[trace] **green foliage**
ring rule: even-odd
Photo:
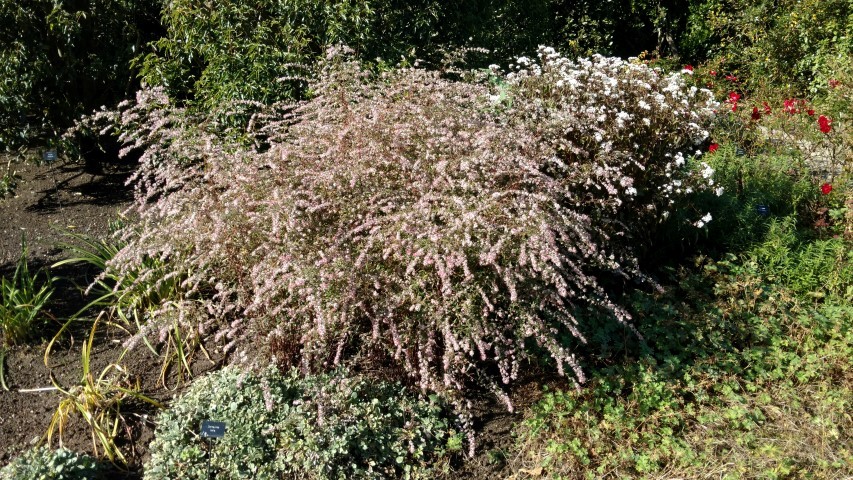
[[[799,299],[763,273],[761,264],[748,259],[706,265],[705,273],[677,276],[680,287],[670,287],[664,294],[633,294],[634,309],[638,317],[638,329],[649,343],[641,343],[614,331],[600,333],[596,343],[603,366],[584,391],[549,391],[519,428],[521,472],[545,472],[552,478],[644,478],[663,474],[668,477],[699,478],[711,472],[722,478],[795,478],[811,475],[822,479],[852,473],[853,442],[844,432],[851,427],[849,390],[853,382],[849,361],[853,348],[853,313],[848,300],[811,306],[811,299]]]
[[[2,0],[0,4],[0,149],[16,149],[49,134],[56,139],[58,132],[70,126],[76,117],[102,105],[113,104],[126,95],[134,85],[134,76],[129,67],[129,62],[157,29],[155,13],[160,4],[158,0],[34,0],[25,2]]]
[[[197,430],[202,420],[217,420],[226,422],[225,437],[210,442],[210,461],[214,475],[235,478],[277,479],[282,478],[328,479],[333,478],[434,478],[446,471],[450,445],[459,448],[458,438],[442,415],[436,399],[416,400],[399,385],[379,383],[341,372],[300,378],[294,371],[281,375],[273,366],[260,375],[228,367],[198,380],[160,416],[155,440],[151,444],[152,456],[145,469],[145,479],[207,479],[207,450]]]
[[[105,478],[100,465],[91,457],[63,449],[52,450],[44,447],[39,447],[27,451],[13,460],[10,464],[0,469],[0,480],[95,480]]]
[[[0,175],[0,200],[8,196],[14,195],[20,178],[16,171],[12,169],[12,163],[10,159],[7,163],[5,171],[1,177]]]
[[[22,238],[22,252],[15,270],[11,278],[0,278],[0,330],[3,334],[5,344],[12,345],[23,342],[37,335],[45,315],[43,309],[53,292],[52,284],[54,279],[46,272],[39,271],[35,275],[31,275],[28,267],[26,242]],[[42,273],[44,278],[40,280]]]
[[[162,19],[168,34],[151,44],[153,51],[137,59],[143,80],[149,85],[166,87],[170,97],[194,102],[208,112],[249,114],[254,109],[253,102],[269,103],[305,95],[304,83],[279,79],[305,76],[305,66],[313,65],[329,45],[345,44],[352,48],[360,59],[386,66],[422,58],[438,63],[445,51],[463,47],[482,47],[493,51],[486,59],[503,63],[517,55],[534,53],[539,44],[567,45],[573,54],[609,53],[636,54],[645,49],[663,49],[667,38],[677,37],[688,12],[682,2],[618,1],[604,2],[552,0],[521,1],[355,0],[337,0],[333,2],[263,0],[249,4],[234,0],[178,0],[165,3]]]
[[[794,220],[790,217],[771,222],[765,241],[754,247],[749,253],[750,260],[761,266],[762,271],[769,281],[777,281],[801,297],[808,298],[853,302],[853,250],[849,242],[839,237],[806,241],[796,231]]]
[[[747,248],[762,238],[774,218],[802,216],[804,223],[820,193],[819,187],[801,156],[794,152],[783,153],[776,149],[763,150],[753,149],[738,151],[741,147],[735,142],[721,144],[719,150],[706,156],[705,160],[714,168],[714,179],[725,191],[720,197],[707,195],[702,200],[714,214],[715,221],[709,225],[709,242],[713,242],[723,251],[737,251]]]
[[[853,53],[853,5],[847,0],[784,0],[780,1],[724,0],[692,1],[688,30],[681,41],[684,49],[691,58],[699,59],[712,58],[718,70],[736,74],[750,91],[766,84],[782,88],[790,95],[824,92],[835,71],[834,66],[840,61],[848,63]]]
[[[229,105],[236,100],[252,100],[266,103],[294,97],[293,84],[276,80],[294,74],[294,65],[310,63],[311,56],[319,54],[324,45],[355,39],[366,34],[365,16],[369,11],[367,3],[359,0],[328,3],[324,2],[267,0],[253,4],[238,1],[224,0],[211,3],[194,0],[178,0],[164,5],[163,19],[168,34],[154,43],[155,52],[147,54],[141,61],[141,76],[150,85],[164,85],[174,98],[194,98],[209,111],[215,111],[225,102]]]
[[[72,242],[63,246],[71,256],[54,264],[54,267],[68,264],[79,265],[90,265],[101,272],[87,291],[96,297],[77,315],[95,306],[107,308],[112,315],[120,320],[126,325],[138,324],[140,320],[147,312],[160,307],[165,302],[178,299],[181,293],[179,277],[165,278],[166,273],[163,263],[158,260],[147,258],[142,261],[146,272],[144,278],[140,272],[133,272],[129,275],[120,275],[108,264],[126,243],[121,241],[115,242],[93,238],[86,235],[69,233]]]

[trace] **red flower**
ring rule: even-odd
[[[711,143],[708,149],[709,153],[713,153],[717,151],[719,147],[720,146],[716,143]]]
[[[756,121],[760,119],[761,117],[761,115],[757,107],[754,107],[751,116],[752,120]]]
[[[821,131],[825,134],[831,133],[832,128],[831,123],[833,122],[829,118],[824,115],[820,115],[818,121],[819,126]]]
[[[792,115],[798,112],[797,103],[797,99],[786,99],[783,103],[783,107],[785,112]]]
[[[682,69],[690,72],[692,72],[694,71],[694,67],[691,65],[684,65]]]
[[[808,108],[807,113],[809,116],[814,116],[815,112],[813,109],[809,109]]]
[[[735,92],[729,92],[727,102],[732,104],[732,108],[730,109],[734,112],[737,111],[737,104],[741,97],[742,96]]]
[[[764,112],[766,115],[770,115],[772,112],[770,105],[767,102],[763,102]]]
[[[716,76],[717,74],[718,73],[714,70],[710,70],[709,73],[712,76]]]
[[[821,191],[823,195],[827,195],[831,192],[833,187],[830,183],[824,183],[821,187]]]
[[[738,78],[732,75],[727,75],[725,76],[726,80],[733,82],[737,82],[738,80]]]
[[[830,79],[829,81],[829,85],[831,88],[835,88],[840,85],[841,82],[839,80],[835,79]]]

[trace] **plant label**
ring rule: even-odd
[[[226,431],[226,426],[225,422],[213,421],[208,420],[204,420],[201,424],[201,436],[205,438],[219,438],[223,437]]]
[[[736,156],[744,156],[746,155],[746,151],[742,148],[737,148],[736,151]]]
[[[44,152],[43,156],[43,160],[46,162],[50,163],[56,161],[57,157],[57,151],[55,150],[49,150]]]
[[[768,206],[761,204],[760,204],[756,206],[756,210],[759,215],[763,217],[767,217],[769,214],[769,210]]]

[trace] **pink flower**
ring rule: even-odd
[[[821,131],[825,134],[831,133],[832,128],[831,123],[833,122],[829,118],[824,115],[820,115],[818,119],[818,123]]]
[[[713,153],[717,151],[719,147],[720,146],[716,143],[711,143],[708,149],[709,153]]]
[[[829,85],[831,88],[835,88],[840,85],[841,82],[839,80],[835,79],[830,79],[829,81]]]
[[[821,191],[823,195],[827,195],[831,192],[833,187],[829,182],[825,183],[821,186]]]

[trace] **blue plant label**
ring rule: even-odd
[[[55,150],[49,150],[44,152],[43,157],[43,158],[45,162],[52,162],[56,161],[57,157],[57,151]]]
[[[226,431],[226,426],[225,422],[205,420],[201,424],[201,436],[205,438],[219,438],[223,437]]]
[[[765,205],[761,204],[756,206],[756,210],[759,215],[763,217],[767,217],[769,214],[769,208]]]

